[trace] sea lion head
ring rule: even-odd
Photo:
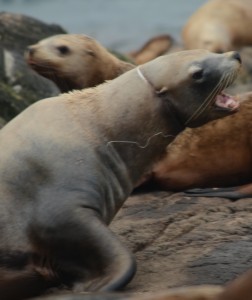
[[[213,53],[206,50],[187,50],[160,57],[140,67],[144,76],[145,76],[156,92],[163,101],[163,110],[169,109],[180,123],[187,127],[195,127],[200,126],[209,121],[229,115],[237,111],[239,105],[237,101],[222,91],[234,81],[240,68],[241,62],[240,55],[236,52],[229,52],[221,54]]]
[[[72,89],[81,89],[87,87],[93,86],[104,81],[99,72],[105,68],[109,69],[106,63],[108,55],[111,61],[114,57],[102,46],[94,39],[83,34],[60,34],[42,40],[35,44],[28,47],[25,53],[25,59],[29,66],[43,76],[55,82],[62,91],[68,91]]]

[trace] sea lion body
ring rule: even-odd
[[[182,36],[185,48],[188,49],[207,49],[214,52],[224,52],[240,48],[243,46],[252,45],[252,37],[248,29],[252,27],[252,0],[209,0],[193,14],[185,25],[182,32]]]
[[[29,46],[25,54],[25,59],[30,66],[41,75],[55,82],[55,83],[63,93],[75,89],[80,89],[89,87],[93,87],[107,80],[113,79],[135,67],[131,64],[120,60],[110,53],[99,43],[94,39],[88,36],[81,34],[61,34],[44,39],[34,45]]]
[[[237,102],[229,97],[228,101],[219,94],[233,79],[240,66],[240,58],[237,53],[214,54],[204,50],[196,50],[177,53],[159,58],[95,88],[62,94],[60,96],[39,101],[28,108],[9,123],[0,132],[0,223],[0,296],[6,300],[19,300],[38,295],[51,287],[62,289],[66,288],[76,292],[99,290],[104,291],[117,290],[129,282],[135,273],[135,263],[131,254],[106,226],[112,219],[143,174],[164,154],[166,146],[185,126],[196,127],[208,121],[234,113],[237,109]]]

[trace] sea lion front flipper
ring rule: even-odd
[[[244,198],[248,198],[252,197],[252,184],[250,185],[246,185],[235,187],[212,188],[199,188],[191,189],[184,191],[185,196],[198,197],[220,197],[227,198],[234,201],[237,200]]]

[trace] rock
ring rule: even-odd
[[[228,199],[199,197],[201,198],[186,197],[179,193],[175,194],[164,192],[154,192],[146,194],[133,195],[129,198],[112,223],[111,228],[134,253],[137,260],[138,270],[136,275],[125,291],[150,292],[156,292],[167,288],[187,285],[210,284],[223,284],[231,280],[251,267],[252,263],[252,226],[251,222],[252,210],[252,199],[242,199],[236,202],[232,202]]]
[[[29,105],[39,99],[50,97],[57,94],[59,92],[56,86],[50,81],[40,76],[29,68],[26,64],[23,57],[26,47],[39,41],[39,40],[54,34],[66,33],[64,29],[57,25],[48,25],[33,18],[21,15],[2,12],[0,15],[0,118],[7,122]]]

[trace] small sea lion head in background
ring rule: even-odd
[[[129,63],[123,62],[110,53],[99,43],[94,39],[88,36],[81,34],[61,34],[44,39],[35,44],[28,47],[25,53],[25,59],[29,66],[41,75],[55,82],[55,83],[63,93],[75,89],[80,89],[95,86],[103,82],[114,78],[126,71],[134,67],[134,66]]]
[[[157,85],[161,89],[157,92],[164,100],[163,102],[169,109],[174,111],[174,116],[183,124],[188,127],[194,127],[199,126],[208,121],[229,115],[237,110],[238,106],[237,101],[222,91],[231,84],[235,79],[240,68],[241,62],[240,55],[236,52],[230,52],[222,54],[212,53],[206,50],[193,50],[174,53],[169,55],[171,59],[165,59],[165,56],[156,59],[164,60],[161,69],[160,64],[156,64],[151,62],[144,68],[143,73],[146,71],[150,74],[159,74],[162,76],[155,76],[152,82],[155,82],[155,77],[160,79]],[[193,99],[195,100],[188,105],[188,99]],[[152,68],[151,72],[147,71]]]

